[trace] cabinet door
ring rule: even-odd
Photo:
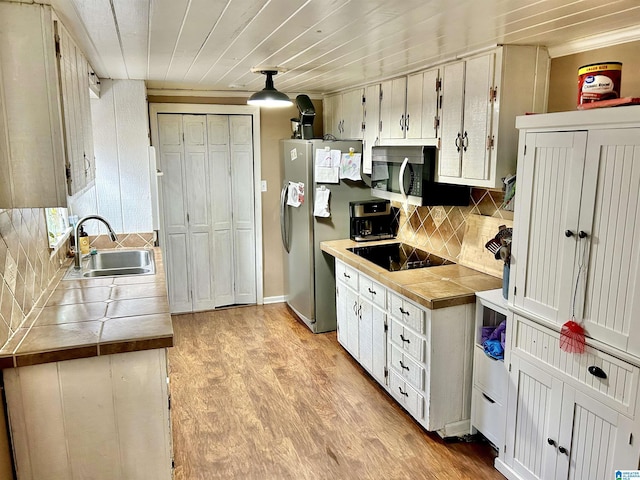
[[[437,137],[437,132],[436,119],[438,115],[438,101],[439,91],[438,87],[439,69],[434,69],[428,71],[408,76],[407,81],[407,119],[406,138],[411,139],[433,139]]]
[[[345,289],[346,303],[346,342],[345,346],[354,358],[359,359],[359,344],[360,312],[361,308],[358,299],[357,293],[348,288]]]
[[[363,166],[363,173],[368,174],[372,174],[372,147],[378,144],[380,132],[380,84],[367,86],[365,92],[364,117],[364,122],[365,128],[363,134],[363,152],[362,156]]]
[[[461,138],[462,132],[464,88],[465,63],[461,61],[448,64],[443,67],[442,87],[441,122],[441,142],[438,171],[440,177],[460,178],[462,173],[461,160],[462,151]]]
[[[336,284],[336,308],[337,330],[337,340],[343,347],[347,348],[347,297],[346,293],[348,289],[343,283],[338,281]]]
[[[382,94],[380,108],[381,124],[381,139],[385,140],[398,139],[405,139],[405,120],[406,91],[407,81],[406,77],[402,77],[381,83]]]
[[[325,121],[324,128],[324,133],[327,134],[332,135],[339,139],[342,138],[342,95],[340,94],[325,97],[323,104],[324,112],[323,116]]]
[[[364,92],[362,88],[342,94],[342,101],[343,125],[343,139],[363,139],[363,134],[362,128],[364,116],[363,102]]]
[[[359,336],[359,361],[374,377],[380,384],[385,385],[386,349],[385,321],[386,317],[385,312],[368,301],[361,299],[360,302],[361,306]]]
[[[635,247],[640,236],[640,129],[610,130],[589,131],[588,135],[581,207],[577,230],[586,232],[589,236],[578,241],[578,254],[576,272],[582,260],[586,271],[581,272],[579,293],[584,293],[584,297],[578,298],[577,317],[582,319],[589,335],[603,342],[636,355],[640,355],[640,328],[635,326],[640,310],[637,288],[640,281],[640,250]]]
[[[512,354],[511,375],[511,387],[509,393],[507,420],[506,459],[513,469],[524,480],[551,479],[555,477],[555,466],[562,398],[562,382],[545,372]]]
[[[571,312],[574,275],[574,266],[578,236],[566,237],[565,231],[577,232],[586,140],[586,132],[562,132],[558,133],[528,133],[525,139],[524,156],[518,161],[518,208],[520,213],[514,225],[514,238],[511,265],[515,270],[514,304],[530,312],[561,324],[567,321]]]
[[[490,155],[493,150],[487,146],[491,130],[493,105],[491,92],[494,82],[495,54],[491,53],[483,56],[476,57],[467,61],[465,66],[464,101],[462,140],[462,165],[461,176],[467,180],[489,180]]]
[[[633,421],[571,387],[565,384],[563,390],[562,410],[556,462],[556,479],[598,480],[610,477],[615,470],[635,470],[638,465],[639,450],[632,440]]]

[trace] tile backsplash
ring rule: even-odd
[[[67,248],[62,248],[52,256],[48,243],[45,210],[41,208],[0,210],[0,346],[1,348],[23,322],[64,262]],[[115,245],[106,234],[91,238],[91,246],[97,248],[141,248],[154,246],[155,233],[141,233],[118,234],[118,240]]]
[[[394,201],[392,205],[398,209],[398,240],[409,242],[426,250],[453,261],[456,261],[460,253],[465,232],[467,215],[476,214],[508,219],[513,219],[513,212],[501,209],[505,193],[501,191],[472,188],[470,196],[470,205],[465,207],[445,206],[436,206],[432,207],[424,206],[418,207],[409,205],[405,206]]]
[[[28,209],[0,209],[0,346],[4,345],[13,333],[23,322],[25,318],[60,268],[65,257],[64,249],[52,256],[48,243],[45,213],[43,208],[32,208]]]

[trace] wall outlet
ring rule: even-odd
[[[262,180],[261,183],[261,190],[262,192],[266,192],[267,190],[267,182],[266,180]]]

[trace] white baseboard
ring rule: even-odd
[[[263,300],[263,304],[269,304],[282,303],[286,301],[286,297],[284,295],[282,296],[264,297]]]
[[[498,457],[495,458],[494,464],[495,468],[503,475],[510,480],[519,480],[520,476],[515,472]]]

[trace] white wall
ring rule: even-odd
[[[95,185],[85,192],[70,200],[72,213],[81,217],[90,214],[99,214],[106,218],[117,233],[153,232],[150,180],[151,176],[149,159],[148,112],[144,81],[132,80],[110,80],[101,80],[100,98],[91,100],[92,121],[96,164],[96,178]],[[107,232],[99,222],[91,221],[86,224],[89,235]]]

